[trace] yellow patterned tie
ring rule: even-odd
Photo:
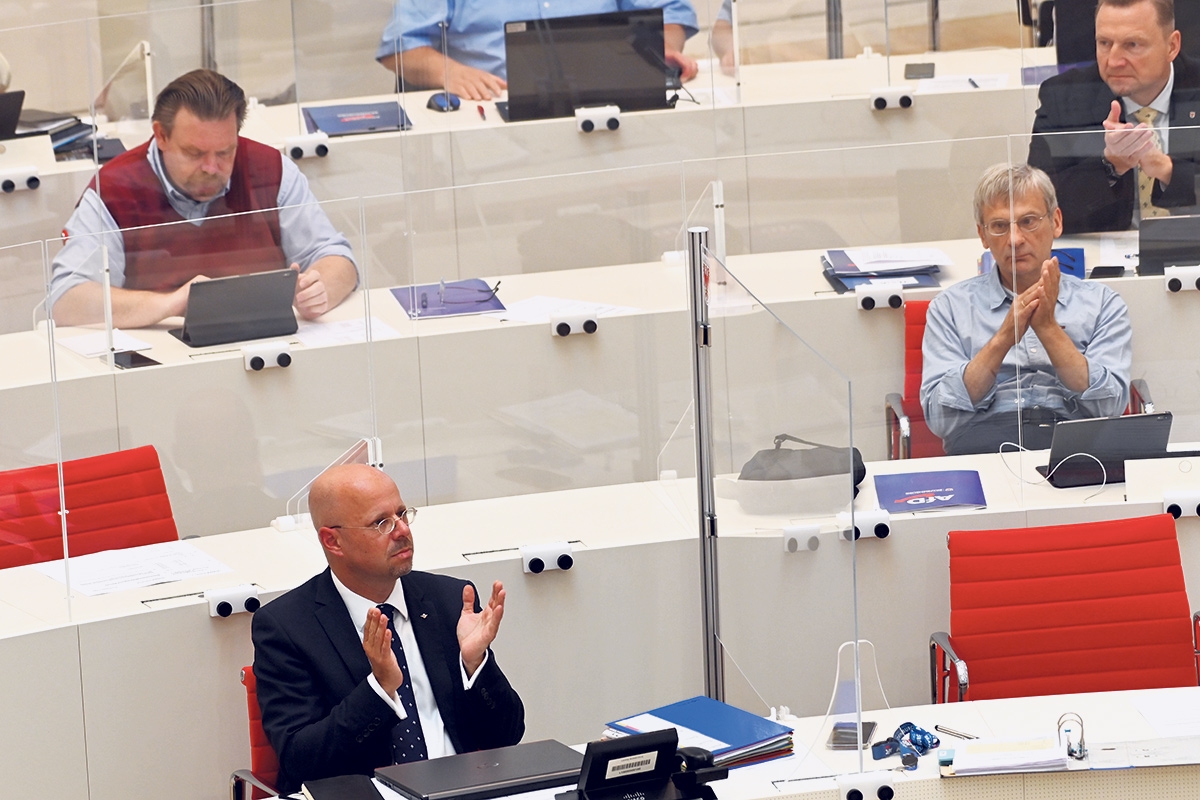
[[[1168,216],[1169,211],[1152,205],[1152,197],[1155,180],[1138,168],[1138,193],[1141,218]],[[1152,129],[1155,143],[1160,150],[1162,146],[1161,138],[1155,127],[1155,121],[1159,115],[1158,111],[1149,107],[1143,107],[1133,114],[1134,118],[1140,123],[1144,123]]]

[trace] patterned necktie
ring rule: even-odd
[[[1169,211],[1152,205],[1154,179],[1147,175],[1139,167],[1138,172],[1138,193],[1141,218],[1165,216],[1169,215]],[[1155,127],[1155,122],[1159,115],[1158,111],[1149,107],[1143,107],[1133,114],[1134,118],[1140,123],[1144,123],[1150,127],[1153,132],[1154,141],[1158,148],[1162,148],[1161,138]]]
[[[428,759],[426,744],[417,711],[410,673],[405,655],[394,620],[396,609],[390,604],[385,603],[378,606],[388,621],[388,627],[392,634],[392,648],[404,677],[403,682],[396,693],[406,713],[406,718],[398,722],[392,729],[393,753],[393,763],[402,763]]]

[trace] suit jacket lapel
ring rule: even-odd
[[[345,605],[330,576],[330,572],[327,568],[317,586],[315,616],[332,644],[334,651],[338,654],[350,675],[353,683],[360,681],[370,672],[371,668],[356,630],[355,624],[351,621]]]

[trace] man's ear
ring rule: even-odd
[[[168,139],[168,135],[165,129],[157,119],[152,122],[152,130],[157,145],[161,150]]]
[[[340,540],[339,530],[331,527],[322,527],[317,530],[318,539],[323,549],[328,553],[339,556],[343,555]]]

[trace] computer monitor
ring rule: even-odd
[[[1137,269],[1137,275],[1163,275],[1165,266],[1191,266],[1200,265],[1200,215],[1174,215],[1162,217],[1147,217],[1141,220],[1139,228],[1139,261]]]
[[[573,116],[577,107],[615,105],[626,111],[668,108],[667,89],[678,85],[678,70],[665,61],[662,8],[509,22],[505,26],[509,121]]]

